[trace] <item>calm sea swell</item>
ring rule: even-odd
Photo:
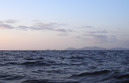
[[[129,51],[81,51],[77,50],[79,51],[0,51],[0,83],[129,83]]]

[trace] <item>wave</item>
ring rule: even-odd
[[[48,80],[26,80],[20,83],[54,83],[52,82],[48,82]]]
[[[79,83],[81,82],[73,81],[62,82],[54,81],[42,80],[26,80],[20,83]]]
[[[20,64],[20,65],[29,66],[50,66],[50,64],[46,62],[45,64],[45,62],[35,61],[33,62],[25,62]]]
[[[117,79],[121,79],[128,78],[129,80],[129,74],[126,74],[122,75],[116,76]]]
[[[0,51],[0,83],[129,83],[129,55],[129,51],[78,51],[60,51],[54,50],[56,51]]]
[[[86,72],[74,75],[71,76],[73,77],[78,77],[91,75],[97,75],[106,74],[110,72],[109,70],[103,70],[99,71],[91,72]]]

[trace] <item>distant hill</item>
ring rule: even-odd
[[[127,48],[118,47],[114,48],[109,49],[111,50],[129,50],[129,48]]]
[[[89,47],[77,48],[70,47],[64,50],[129,50],[129,48],[115,47],[117,48],[108,48],[110,49],[100,47],[94,46],[93,47]]]
[[[70,47],[65,50],[78,50],[76,48]]]
[[[106,50],[106,48],[98,47],[84,47],[82,48],[78,49],[80,50]]]

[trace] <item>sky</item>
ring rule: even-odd
[[[65,48],[71,47],[78,48],[95,46],[108,48],[121,47],[125,48],[129,48],[129,0],[0,0],[0,50],[44,50],[48,49],[55,50],[55,49],[60,50],[67,49]]]

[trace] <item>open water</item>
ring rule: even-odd
[[[57,51],[55,50],[51,51],[47,50],[45,51],[0,51],[0,83],[129,83],[129,51],[82,51]]]

